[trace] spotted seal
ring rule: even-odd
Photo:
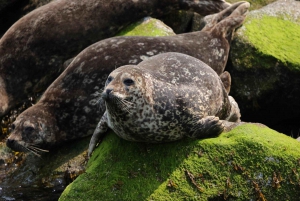
[[[108,77],[105,88],[100,96],[105,100],[106,110],[99,123],[91,139],[88,153],[91,154],[101,135],[105,133],[110,127],[118,136],[126,140],[142,142],[157,143],[173,141],[181,139],[185,137],[198,138],[213,137],[218,135],[223,131],[224,127],[221,120],[231,119],[231,115],[237,111],[239,111],[235,104],[231,104],[227,93],[219,76],[207,65],[201,61],[193,57],[179,53],[164,53],[153,57],[136,65],[129,65],[123,66],[113,71]],[[239,118],[233,120],[239,122]],[[240,116],[238,113],[234,116]]]
[[[18,151],[26,151],[25,147],[33,146],[37,145],[41,148],[46,149],[61,142],[82,137],[93,134],[95,128],[105,110],[104,106],[99,108],[97,103],[99,92],[104,86],[108,74],[118,66],[138,63],[144,59],[162,52],[175,51],[195,56],[199,59],[209,61],[206,57],[212,58],[216,62],[212,62],[212,67],[221,73],[224,69],[227,59],[229,46],[228,43],[216,43],[212,42],[222,38],[220,35],[212,36],[217,28],[210,31],[181,34],[177,36],[157,37],[116,37],[101,41],[87,48],[78,55],[69,66],[48,88],[36,105],[29,108],[17,117],[16,121],[11,125],[13,130],[7,141],[7,146]],[[207,25],[211,27],[221,27],[216,25],[222,23],[224,27],[227,21],[232,27],[227,31],[232,31],[234,27],[240,25],[245,17],[248,3],[237,3],[219,13],[219,20]],[[224,55],[212,57],[214,51],[217,47],[226,49]],[[228,73],[223,73],[222,76],[229,89],[230,86],[230,77]],[[224,34],[226,32],[217,32]],[[220,59],[218,63],[216,59]]]
[[[198,1],[190,0],[153,0],[149,1],[139,0],[120,0],[116,1],[102,0],[57,0],[43,6],[31,12],[23,17],[10,27],[0,40],[0,118],[19,102],[27,99],[27,95],[37,91],[44,91],[49,85],[63,70],[63,62],[75,56],[86,47],[102,39],[113,36],[123,27],[146,16],[150,15],[156,17],[177,9],[192,10],[204,15],[206,14],[219,12],[230,5],[222,0],[202,0]]]

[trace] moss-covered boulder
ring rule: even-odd
[[[263,123],[275,129],[290,135],[292,131],[296,135],[299,129],[300,115],[300,77],[300,1],[288,0],[280,0],[258,10],[252,11],[248,14],[243,26],[238,30],[232,43],[230,57],[231,64],[227,69],[232,75],[232,89],[231,93],[235,98],[239,104],[244,121],[254,121]]]
[[[59,201],[84,200],[199,200],[298,200],[300,196],[299,176],[300,168],[300,145],[298,141],[259,124],[246,124],[239,125],[229,132],[222,133],[219,137],[215,138],[199,140],[186,139],[172,143],[160,144],[149,144],[124,141],[112,133],[105,137],[90,159],[85,173],[81,175],[65,189]]]
[[[149,17],[146,17],[141,20],[126,27],[120,31],[117,35],[118,36],[166,36],[175,35],[175,34],[172,29],[165,24],[161,21],[157,19]]]

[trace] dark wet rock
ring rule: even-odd
[[[19,1],[21,0],[1,0],[0,3],[0,12],[1,12],[7,8],[8,7],[14,4]]]
[[[10,26],[23,16],[33,10],[48,3],[53,0],[1,0],[0,3],[0,25],[1,23],[0,30],[0,38],[7,30]]]
[[[15,198],[15,200],[30,198],[30,199],[47,200],[52,197],[56,198],[56,200],[65,187],[75,179],[78,175],[83,173],[85,169],[86,155],[86,150],[89,142],[89,138],[74,141],[56,148],[48,153],[44,154],[40,157],[30,154],[13,153],[7,148],[3,147],[0,149],[1,158],[5,160],[5,165],[0,165],[1,172],[5,172],[5,176],[0,179],[2,180],[0,185],[1,189],[0,196]]]
[[[261,9],[250,12],[244,24],[238,31],[233,41],[232,41],[230,58],[231,64],[227,69],[231,74],[232,80],[231,94],[239,104],[241,111],[243,121],[253,121],[263,123],[277,130],[296,137],[299,135],[300,111],[300,44],[300,2],[292,0],[280,0]]]
[[[191,28],[193,17],[195,14],[195,13],[188,11],[173,11],[173,12],[161,18],[162,21],[172,28],[175,33],[178,34],[187,32],[191,31]]]

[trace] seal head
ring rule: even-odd
[[[54,143],[58,140],[56,136],[59,132],[57,127],[51,127],[45,126],[49,124],[56,125],[55,119],[48,113],[49,109],[45,108],[40,108],[40,110],[35,110],[35,108],[30,108],[24,112],[20,115],[18,117],[12,125],[12,131],[6,142],[7,146],[11,148],[16,151],[27,152],[31,152],[40,157],[40,152],[48,152],[47,148],[51,147]],[[62,138],[62,136],[59,137]]]

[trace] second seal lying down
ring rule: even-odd
[[[198,138],[213,137],[218,135],[223,131],[224,126],[221,120],[239,121],[240,116],[239,109],[233,98],[228,96],[222,82],[216,72],[203,62],[193,57],[179,53],[165,53],[153,57],[136,65],[129,65],[123,66],[113,71],[108,77],[102,97],[106,105],[106,111],[99,122],[90,142],[88,153],[90,155],[103,134],[110,128],[120,137],[126,140],[134,141],[155,143],[173,141],[181,139],[186,136],[193,138]]]

